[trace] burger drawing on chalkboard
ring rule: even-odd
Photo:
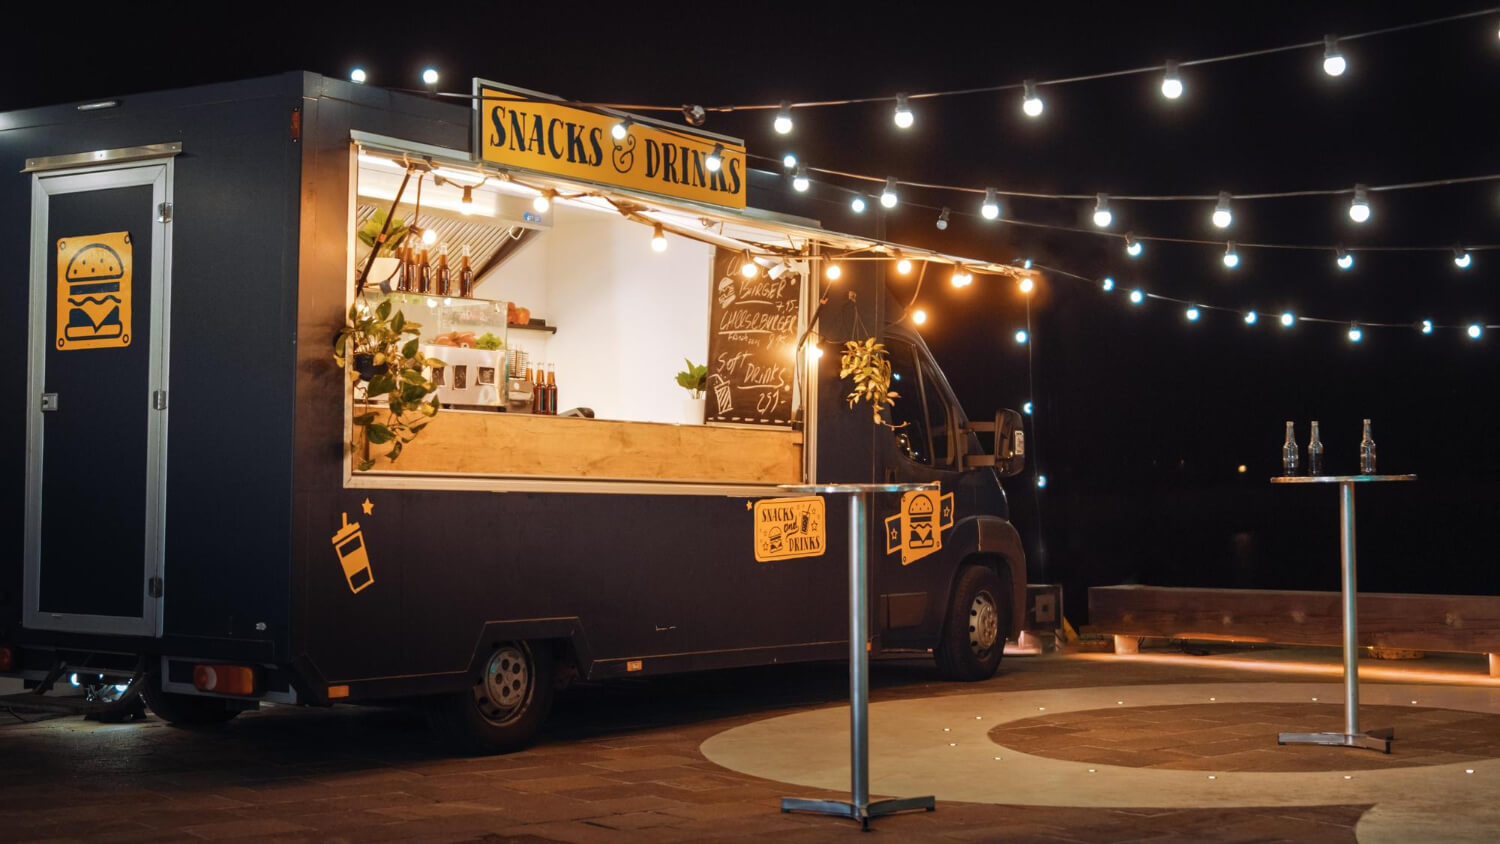
[[[735,301],[736,295],[734,290],[735,286],[735,281],[731,278],[726,276],[721,278],[718,284],[718,300],[721,308],[727,308]]]

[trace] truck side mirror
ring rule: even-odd
[[[987,455],[965,455],[964,468],[994,467],[1002,477],[1011,477],[1021,473],[1025,464],[1025,436],[1022,416],[1016,410],[998,410],[994,422],[970,422],[965,430],[976,432],[993,432],[995,436],[993,454]]]

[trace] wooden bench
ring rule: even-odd
[[[1336,592],[1149,587],[1128,585],[1089,588],[1090,628],[1114,637],[1116,653],[1135,653],[1141,637],[1331,646],[1342,645],[1341,596]],[[1358,641],[1361,646],[1422,651],[1488,654],[1490,675],[1500,677],[1500,597],[1363,593],[1358,594]]]

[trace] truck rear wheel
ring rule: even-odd
[[[949,679],[964,681],[988,680],[996,671],[1002,658],[1007,631],[1010,627],[1010,597],[1004,583],[992,568],[980,565],[970,565],[961,570],[955,584],[942,635],[935,655],[940,672]]]
[[[166,692],[162,691],[160,676],[153,673],[141,686],[141,696],[154,715],[176,726],[186,727],[211,725],[226,722],[239,714],[239,710],[230,707],[230,702],[224,699]]]
[[[489,656],[479,681],[470,689],[432,699],[428,711],[432,726],[450,746],[461,752],[477,754],[494,754],[511,752],[527,746],[534,738],[550,709],[554,687],[554,664],[551,650],[546,642],[520,642],[500,643]]]

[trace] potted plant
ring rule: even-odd
[[[874,423],[895,430],[906,424],[894,425],[886,421],[882,414],[885,408],[892,406],[900,394],[890,389],[893,373],[885,345],[872,337],[862,341],[852,340],[846,342],[841,357],[840,378],[852,378],[852,390],[846,397],[848,405],[852,409],[860,400],[869,403]]]
[[[348,447],[357,452],[355,464],[358,471],[367,471],[375,465],[376,457],[371,457],[371,445],[390,445],[384,456],[393,462],[399,457],[404,446],[415,439],[440,409],[435,384],[424,370],[444,367],[444,361],[422,355],[420,351],[420,323],[407,322],[402,311],[392,314],[391,301],[385,300],[372,309],[362,299],[350,307],[346,323],[336,338],[334,361],[341,369],[346,367],[352,383],[365,383],[364,398],[357,402],[352,431],[364,434],[352,436]],[[383,408],[375,402],[384,399]]]
[[[690,397],[684,400],[684,423],[702,425],[705,419],[706,401],[703,394],[706,388],[707,365],[695,365],[685,357],[686,370],[676,373],[676,383],[689,391]]]
[[[392,220],[384,242],[380,244],[369,274],[369,279],[378,284],[389,279],[394,275],[399,264],[398,250],[409,232],[409,228],[404,220]],[[386,209],[377,209],[359,229],[357,235],[361,243],[372,249],[376,248],[377,240],[386,224],[387,214]]]

